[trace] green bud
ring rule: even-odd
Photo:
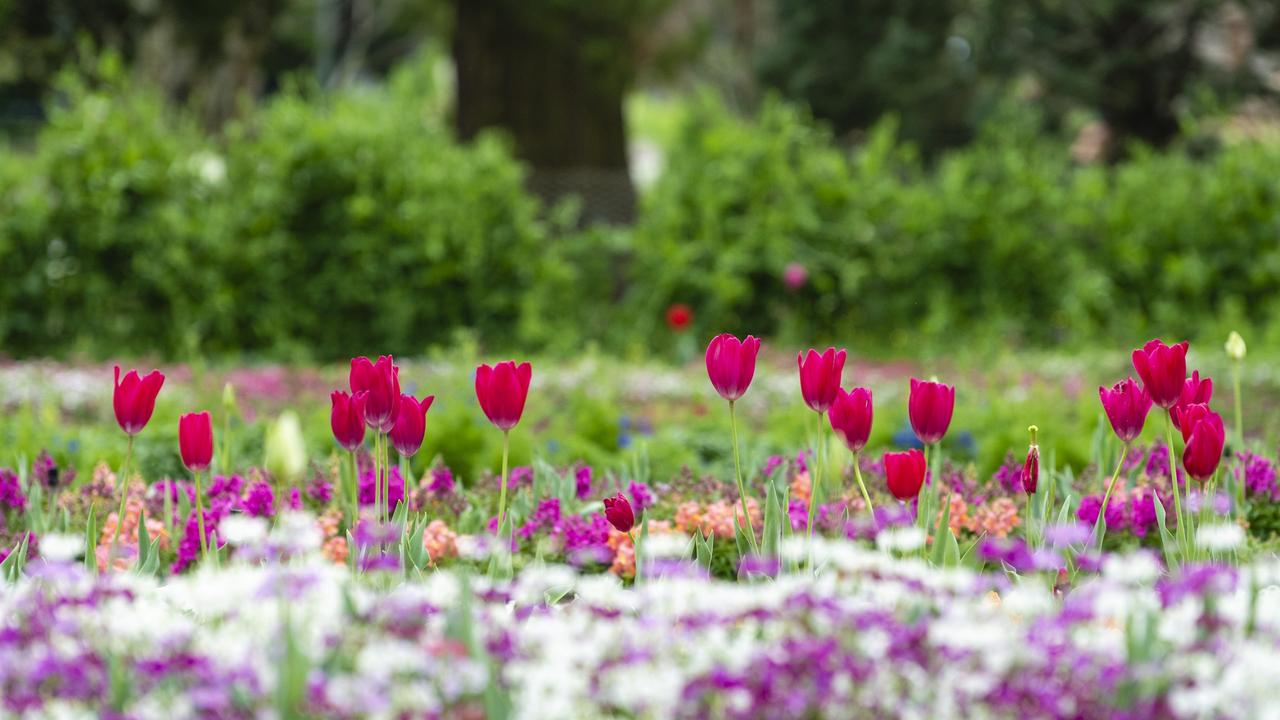
[[[286,411],[268,428],[265,446],[265,468],[284,485],[295,485],[301,478],[306,468],[307,458],[305,444],[298,416],[293,411]]]
[[[1241,335],[1237,331],[1232,331],[1229,336],[1225,344],[1225,349],[1228,356],[1233,360],[1238,362],[1244,360],[1247,350],[1245,342]]]
[[[234,386],[229,382],[224,384],[222,396],[223,407],[229,410],[234,410],[236,407],[236,395]]]

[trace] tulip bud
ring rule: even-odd
[[[234,412],[237,406],[237,399],[235,389],[232,383],[228,382],[224,384],[222,396],[222,402],[225,409],[229,412]]]
[[[1028,428],[1030,435],[1030,444],[1021,477],[1024,490],[1028,496],[1035,494],[1038,486],[1040,453],[1037,441],[1038,426],[1033,425]]]
[[[305,470],[307,460],[305,444],[298,416],[293,411],[286,411],[268,429],[265,445],[264,465],[273,476],[285,484],[294,484],[300,479]]]
[[[1225,349],[1227,354],[1233,361],[1240,362],[1245,359],[1247,348],[1244,340],[1238,332],[1232,330],[1225,344]]]
[[[621,492],[614,496],[603,500],[606,518],[611,525],[620,532],[627,533],[634,527],[635,519],[632,507],[629,501]]]

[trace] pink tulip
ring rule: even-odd
[[[527,362],[518,365],[513,361],[504,361],[492,367],[484,363],[477,368],[475,382],[476,393],[480,406],[491,423],[507,432],[520,421],[526,401],[531,379],[531,365]]]
[[[401,456],[410,457],[417,453],[423,442],[425,434],[425,416],[435,397],[426,395],[420,403],[412,395],[405,394],[400,397],[399,408],[395,424],[389,434],[392,445]]]
[[[1126,444],[1130,443],[1140,435],[1152,404],[1151,396],[1131,378],[1126,378],[1109,388],[1099,387],[1099,396],[1105,412],[1118,438]]]
[[[851,452],[858,453],[866,446],[871,431],[873,418],[872,392],[865,388],[855,388],[848,392],[837,388],[837,395],[828,412],[828,419],[832,428],[844,442]]]
[[[1225,431],[1221,416],[1216,413],[1210,412],[1196,418],[1188,437],[1182,458],[1184,468],[1191,477],[1202,483],[1213,477],[1220,463],[1225,443]],[[1191,415],[1184,414],[1184,424],[1193,419]]]
[[[115,365],[115,374],[113,398],[113,406],[118,425],[130,436],[135,435],[141,431],[149,421],[153,413],[156,399],[165,379],[164,374],[154,370],[142,379],[136,370],[131,370],[121,379],[121,368]]]
[[[331,429],[335,438],[340,446],[350,452],[358,448],[364,440],[366,425],[364,417],[365,393],[357,393],[353,396],[343,391],[333,391],[331,395]]]
[[[824,413],[831,407],[839,391],[847,354],[845,349],[829,348],[821,354],[812,348],[797,357],[802,395],[806,404],[815,412]]]
[[[926,466],[924,454],[919,449],[911,449],[904,452],[886,453],[883,458],[888,488],[892,495],[899,500],[905,502],[918,496],[925,480]]]
[[[1142,349],[1132,351],[1132,362],[1146,390],[1156,405],[1167,410],[1179,402],[1185,386],[1186,374],[1186,355],[1189,344],[1185,341],[1168,347],[1161,341],[1157,339],[1149,342]]]
[[[955,397],[955,388],[938,382],[924,381],[912,378],[910,382],[909,409],[909,420],[915,435],[924,444],[938,443],[945,436],[953,416]]]
[[[400,386],[398,378],[398,369],[391,356],[380,356],[376,364],[366,357],[357,357],[352,359],[349,380],[352,393],[365,393],[364,418],[369,427],[384,433],[390,431],[394,425],[398,409]]]
[[[1201,379],[1198,371],[1193,371],[1184,385],[1178,401],[1172,408],[1171,419],[1175,428],[1181,430],[1179,414],[1178,409],[1193,404],[1207,404],[1211,401],[1213,393],[1213,381],[1209,378]]]
[[[715,337],[710,343],[706,352],[706,364],[709,377],[717,392],[728,401],[733,402],[740,398],[747,390],[753,378],[760,341],[755,337],[748,335],[745,340],[739,341],[735,336],[726,333]]]
[[[199,472],[207,469],[211,461],[213,452],[213,436],[210,413],[206,412],[182,414],[179,424],[179,442],[181,458],[185,466],[192,472]]]

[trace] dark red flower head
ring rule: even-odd
[[[1131,442],[1141,434],[1147,416],[1152,404],[1152,400],[1146,389],[1141,387],[1131,378],[1126,378],[1109,388],[1099,387],[1099,396],[1105,412],[1118,438],[1126,444]]]
[[[1207,404],[1211,401],[1213,393],[1213,381],[1209,378],[1201,379],[1198,371],[1193,371],[1185,383],[1178,401],[1171,410],[1171,418],[1175,428],[1181,430],[1179,414],[1179,409],[1192,404]]]
[[[114,375],[113,407],[118,424],[129,435],[135,435],[143,429],[153,414],[156,398],[163,384],[165,376],[156,370],[141,378],[136,370],[131,370],[121,379],[121,367],[115,366]]]
[[[668,307],[666,314],[666,322],[671,329],[676,332],[681,332],[687,329],[693,320],[693,311],[689,306],[683,303],[675,303]]]
[[[423,442],[425,434],[425,416],[435,397],[427,396],[420,402],[410,395],[405,394],[400,397],[398,413],[395,424],[389,434],[392,445],[401,456],[410,457],[417,453]]]
[[[1183,437],[1184,442],[1188,442],[1196,425],[1207,416],[1214,414],[1207,404],[1201,403],[1196,403],[1183,406],[1176,406],[1171,409],[1171,418]]]
[[[800,353],[797,357],[802,395],[806,404],[815,412],[824,413],[831,407],[840,388],[847,352],[843,349],[838,350],[830,347],[820,354],[812,348],[805,353]]]
[[[507,432],[520,421],[526,401],[531,379],[531,365],[527,362],[518,365],[513,361],[503,361],[492,367],[484,363],[477,368],[475,383],[476,393],[480,406],[491,423]]]
[[[333,434],[339,445],[348,451],[353,451],[362,444],[365,434],[366,423],[364,417],[365,393],[357,393],[353,396],[344,391],[333,391],[331,395],[331,427]]]
[[[941,383],[910,378],[909,419],[915,435],[924,444],[938,443],[945,436],[953,416],[955,397],[955,388]]]
[[[742,341],[730,334],[725,333],[717,336],[710,343],[706,352],[706,363],[708,375],[713,386],[722,397],[732,402],[740,398],[747,390],[753,378],[760,341],[756,338],[749,335]]]
[[[1192,425],[1182,457],[1183,467],[1191,477],[1202,483],[1206,481],[1214,475],[1220,463],[1225,443],[1225,430],[1221,416],[1213,412],[1209,412],[1191,422],[1192,418],[1190,414],[1184,414],[1184,428],[1191,423]],[[1208,407],[1194,405],[1190,407]]]
[[[883,458],[888,489],[895,498],[905,502],[918,496],[925,480],[926,466],[924,454],[919,449],[911,449],[904,452],[886,453]]]
[[[844,442],[851,452],[858,453],[866,446],[872,426],[873,416],[872,392],[865,388],[855,388],[848,392],[838,388],[836,397],[828,412],[828,419],[832,428]]]
[[[179,441],[181,458],[185,466],[194,473],[207,469],[211,461],[213,452],[213,437],[210,413],[206,412],[182,414],[179,424]]]
[[[1029,448],[1028,453],[1022,471],[1021,478],[1024,490],[1027,495],[1034,495],[1038,487],[1040,452],[1037,444],[1032,444]]]
[[[1186,377],[1186,355],[1189,344],[1185,341],[1169,347],[1157,339],[1149,342],[1142,349],[1133,351],[1132,360],[1135,369],[1153,402],[1166,410],[1178,403],[1184,389]]]
[[[352,393],[366,392],[364,411],[364,417],[368,426],[379,432],[389,432],[394,425],[397,413],[400,394],[400,386],[398,376],[398,369],[391,356],[380,356],[376,364],[366,357],[357,357],[352,359],[349,381]]]
[[[630,501],[623,494],[619,493],[613,497],[603,499],[606,519],[617,530],[624,533],[630,532],[636,522]]]

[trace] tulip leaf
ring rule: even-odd
[[[96,547],[98,540],[96,509],[96,505],[91,505],[89,513],[86,521],[85,540],[85,557],[84,561],[86,569],[92,574],[96,575],[98,571]]]
[[[784,516],[779,503],[778,494],[772,483],[767,483],[766,496],[766,503],[761,553],[767,557],[777,557],[782,532],[781,527]]]
[[[1166,565],[1171,569],[1177,567],[1176,559],[1177,555],[1175,546],[1176,542],[1167,529],[1166,520],[1166,515],[1163,503],[1158,496],[1154,500],[1153,505],[1157,521],[1158,530],[1160,535],[1162,550],[1166,561]]]
[[[948,526],[945,545],[946,549],[944,560],[945,567],[957,567],[960,563],[961,557],[958,542],[954,532]]]
[[[944,501],[941,514],[936,527],[933,533],[933,544],[931,556],[931,562],[936,566],[941,565],[945,558],[945,552],[946,544],[943,538],[943,531],[950,533],[949,523],[951,503]]]

